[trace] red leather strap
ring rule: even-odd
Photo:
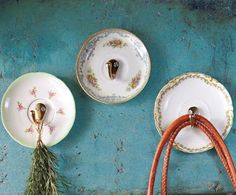
[[[147,195],[152,195],[154,186],[156,170],[161,153],[166,142],[168,142],[167,150],[166,151],[166,155],[164,159],[162,177],[162,195],[167,194],[167,183],[168,167],[171,150],[175,139],[177,135],[182,129],[190,124],[189,115],[184,115],[173,122],[166,130],[162,137],[158,146],[155,154],[149,179]],[[194,126],[198,127],[207,135],[212,142],[215,147],[218,154],[227,172],[234,187],[236,192],[236,171],[233,162],[232,158],[223,140],[215,128],[208,120],[203,117],[199,115],[194,115]]]

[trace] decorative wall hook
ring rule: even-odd
[[[119,66],[119,62],[117,60],[113,59],[110,60],[106,63],[108,67],[108,71],[110,79],[113,80],[115,79]]]
[[[55,195],[64,190],[65,179],[62,179],[62,176],[57,172],[56,156],[48,147],[53,145],[62,140],[71,128],[75,118],[75,103],[72,95],[70,91],[63,82],[54,76],[47,73],[40,73],[28,73],[15,80],[6,91],[2,100],[1,107],[2,121],[7,131],[16,141],[25,146],[34,148],[32,156],[32,164],[31,169],[27,183],[25,195],[51,194]],[[54,130],[57,131],[57,136],[54,136]],[[65,114],[68,117],[64,117]]]
[[[156,99],[154,110],[155,123],[158,131],[162,136],[164,131],[165,132],[170,123],[180,116],[187,114],[190,125],[176,137],[174,146],[175,148],[184,152],[192,153],[203,152],[212,148],[213,146],[210,140],[205,139],[201,132],[192,127],[197,127],[196,118],[200,115],[209,119],[216,127],[223,139],[227,136],[232,126],[233,120],[233,107],[230,95],[223,85],[213,78],[202,73],[190,72],[176,77],[167,83],[160,91]]]
[[[36,110],[31,110],[30,113],[31,111],[31,116],[35,126],[36,130],[37,131],[39,135],[38,136],[38,141],[36,142],[40,142],[42,141],[41,139],[43,124],[45,117],[46,110],[46,106],[45,105],[41,103],[37,103],[35,109]]]
[[[151,64],[148,52],[141,40],[137,38],[134,34],[122,29],[105,29],[90,36],[84,43],[79,52],[76,63],[76,75],[79,83],[86,94],[95,100],[107,104],[117,104],[127,102],[139,94],[143,89],[149,79],[151,68]]]
[[[166,145],[166,153],[164,157],[161,181],[161,195],[167,195],[167,181],[169,163],[171,151],[173,146],[182,151],[190,153],[202,152],[215,147],[216,151],[220,158],[227,172],[235,191],[236,191],[236,171],[233,160],[223,140],[229,132],[233,122],[233,109],[231,97],[225,87],[210,76],[199,73],[185,73],[185,74],[178,76],[167,83],[160,91],[156,99],[154,110],[154,114],[156,126],[162,137],[157,147],[150,173],[148,185],[147,195],[154,195],[154,186],[157,167],[163,149]],[[209,139],[205,140],[204,133]],[[191,128],[195,126],[198,130]],[[185,114],[187,110],[189,114]]]
[[[42,128],[44,119],[45,117],[46,110],[46,106],[44,104],[40,103],[39,103],[37,104],[36,105],[35,110],[31,110],[30,113],[31,111],[31,116],[35,125],[37,125],[37,126]]]
[[[194,118],[197,113],[198,115],[198,108],[195,106],[193,106],[188,109],[188,110],[190,122],[191,127],[193,128],[194,127],[194,123],[195,119]]]

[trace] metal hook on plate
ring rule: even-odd
[[[197,113],[198,115],[198,108],[195,106],[193,106],[188,109],[190,123],[191,127],[194,127],[194,121],[195,123],[194,119],[195,120],[194,118]]]
[[[39,103],[37,104],[36,105],[35,110],[31,110],[31,112],[30,110],[31,114],[34,124],[37,125],[39,131],[40,129],[41,131],[43,124],[46,111],[46,106],[44,104],[40,103]]]
[[[117,72],[117,71],[119,67],[119,62],[117,60],[113,59],[110,60],[106,63],[108,67],[108,71],[110,79],[113,80],[115,79]]]

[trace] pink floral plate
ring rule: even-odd
[[[46,107],[46,114],[43,129],[42,139],[45,145],[52,146],[59,142],[68,134],[74,123],[76,111],[74,99],[72,94],[68,87],[63,82],[53,75],[46,73],[37,72],[35,73],[27,73],[17,79],[9,86],[2,99],[1,106],[1,113],[3,125],[12,138],[19,143],[28,147],[35,147],[38,135],[34,127],[30,111],[34,109],[37,103],[43,103]]]

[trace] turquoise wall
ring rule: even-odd
[[[1,97],[11,82],[24,73],[35,71],[43,71],[56,75],[66,83],[71,89],[76,101],[77,117],[73,128],[68,136],[61,142],[52,148],[59,158],[60,171],[72,185],[65,194],[144,194],[146,190],[150,167],[155,150],[160,137],[155,128],[153,117],[153,108],[156,95],[161,88],[169,79],[188,71],[197,71],[211,75],[224,84],[232,96],[233,101],[236,106],[236,16],[236,3],[232,1],[222,1],[184,0],[180,1],[124,0],[41,0],[17,0],[0,0],[0,93]],[[125,29],[134,33],[144,42],[150,54],[152,65],[151,77],[143,92],[130,102],[119,105],[105,105],[94,101],[84,94],[77,81],[75,74],[75,63],[77,54],[84,40],[91,34],[102,29],[114,27]],[[173,194],[194,193],[209,193],[233,191],[224,169],[214,150],[199,154],[190,154],[174,151],[172,156],[169,177],[169,192]],[[31,156],[32,150],[15,143],[0,124],[0,194],[8,195],[23,194],[31,163]],[[235,161],[236,149],[235,145],[236,131],[234,123],[233,128],[225,141]],[[158,178],[156,185],[156,192],[160,191]]]

